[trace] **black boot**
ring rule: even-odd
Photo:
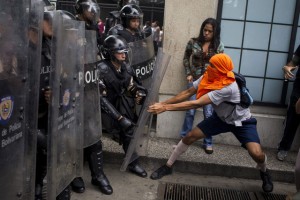
[[[77,193],[83,193],[85,190],[85,185],[83,179],[80,177],[76,177],[76,179],[75,177],[71,183],[72,190]]]
[[[110,184],[109,181],[103,172],[99,174],[98,173],[97,177],[92,177],[91,183],[96,186],[99,186],[101,192],[107,195],[109,195],[113,193],[113,189]]]
[[[56,200],[70,200],[71,198],[71,193],[70,188],[68,185],[56,198]]]
[[[35,200],[43,200],[42,193],[42,191],[43,185],[40,184],[36,184],[35,189]]]
[[[42,149],[37,149],[36,167],[35,192],[35,200],[42,200],[43,184],[43,180],[45,177],[47,173],[47,158],[46,151],[45,151]]]
[[[139,165],[137,160],[134,161],[128,165],[128,170],[133,173],[139,176],[144,178],[147,177],[147,172]]]
[[[260,171],[261,180],[263,181],[262,187],[264,191],[264,192],[268,193],[273,191],[273,184],[271,176],[269,172],[269,170],[265,170],[267,171],[265,172]]]
[[[90,150],[90,154],[88,157],[89,166],[91,171],[92,180],[91,181],[92,184],[99,187],[101,192],[107,195],[109,195],[113,193],[113,189],[111,186],[109,181],[105,175],[103,171],[103,162],[102,145],[101,141],[100,141],[93,145],[92,145]]]
[[[128,165],[128,170],[133,173],[139,176],[145,178],[143,177],[147,177],[147,173],[138,163],[138,159],[135,160]],[[125,153],[126,154],[129,147],[130,142],[131,140],[132,139],[126,136],[123,139],[123,149]],[[134,151],[133,156],[134,157],[138,157],[138,156]]]

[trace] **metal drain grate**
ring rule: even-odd
[[[256,195],[261,198],[257,198],[259,199],[266,200],[286,200],[286,197],[288,196],[281,194],[265,193],[261,192],[257,192]]]
[[[215,188],[204,187],[189,185],[170,183],[160,183],[158,189],[158,200],[286,200],[286,195],[271,194],[263,193],[257,192],[259,193],[244,191],[227,189]]]

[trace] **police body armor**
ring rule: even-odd
[[[128,71],[125,65],[122,65],[120,73],[115,70],[110,61],[101,61],[98,65],[100,72],[100,78],[99,76],[100,81],[101,95],[100,94],[101,100],[101,108],[108,116],[104,115],[103,117],[110,117],[107,119],[103,119],[105,127],[106,128],[110,129],[114,127],[122,128],[119,123],[115,122],[122,116],[129,118],[132,121],[136,121],[137,117],[135,114],[135,103],[133,98],[128,96],[126,89],[130,82],[132,78],[131,74]],[[111,117],[113,120],[112,122]]]
[[[146,38],[146,37],[143,31],[137,30],[134,35],[130,32],[120,24],[117,24],[109,30],[108,34],[111,35],[118,35],[124,38],[128,43],[133,42],[140,40],[142,40]]]
[[[39,79],[40,52],[41,40],[41,23],[43,12],[42,2],[37,0],[31,2],[26,0],[20,1],[0,1],[0,64],[0,122],[1,140],[0,155],[0,185],[1,199],[22,199],[27,200],[34,198],[35,165],[36,145],[38,88],[36,83]]]
[[[53,36],[51,48],[52,55],[51,64],[52,69],[50,80],[50,87],[52,92],[51,105],[49,113],[49,125],[48,138],[49,142],[47,152],[48,156],[47,193],[47,199],[55,199],[71,182],[75,177],[82,176],[83,160],[83,150],[82,146],[83,136],[83,115],[82,111],[83,101],[83,82],[79,76],[83,74],[84,48],[84,38],[85,32],[84,23],[74,20],[63,19],[59,12],[55,12],[53,19]]]

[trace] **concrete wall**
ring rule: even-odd
[[[170,63],[170,67],[168,68],[163,82],[161,88],[161,93],[173,94],[180,91],[186,87],[186,82],[184,68],[182,62],[184,51],[187,43],[191,37],[196,37],[199,35],[200,27],[202,23],[206,18],[211,17],[216,17],[217,9],[217,0],[191,0],[187,1],[177,0],[165,0],[164,27],[164,51],[172,56]]]
[[[218,1],[214,0],[207,1],[205,0],[192,0],[188,1],[176,0],[166,0],[165,5],[164,43],[164,52],[170,54],[172,57],[160,89],[159,101],[161,101],[174,95],[186,88],[185,72],[182,63],[183,56],[186,44],[190,38],[198,36],[201,24],[207,17],[216,17]],[[257,118],[258,122],[258,130],[261,140],[262,146],[270,148],[276,148],[280,140],[283,133],[283,126],[286,110],[266,107],[253,106],[251,109],[253,116]],[[158,137],[173,138],[179,138],[179,134],[183,121],[185,112],[168,112],[158,115],[157,119],[156,136]],[[223,134],[218,136],[214,137],[214,143],[241,145],[232,134]],[[299,129],[292,148],[294,150],[298,150],[300,143],[300,131]],[[198,123],[203,117],[201,108],[197,112],[194,124]]]

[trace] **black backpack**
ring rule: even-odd
[[[249,106],[253,104],[253,99],[249,92],[249,90],[246,85],[246,81],[245,77],[241,74],[234,72],[233,72],[235,76],[236,81],[240,91],[240,103],[236,104],[232,102],[228,102],[226,103],[232,104],[239,105],[244,108],[248,108]]]

